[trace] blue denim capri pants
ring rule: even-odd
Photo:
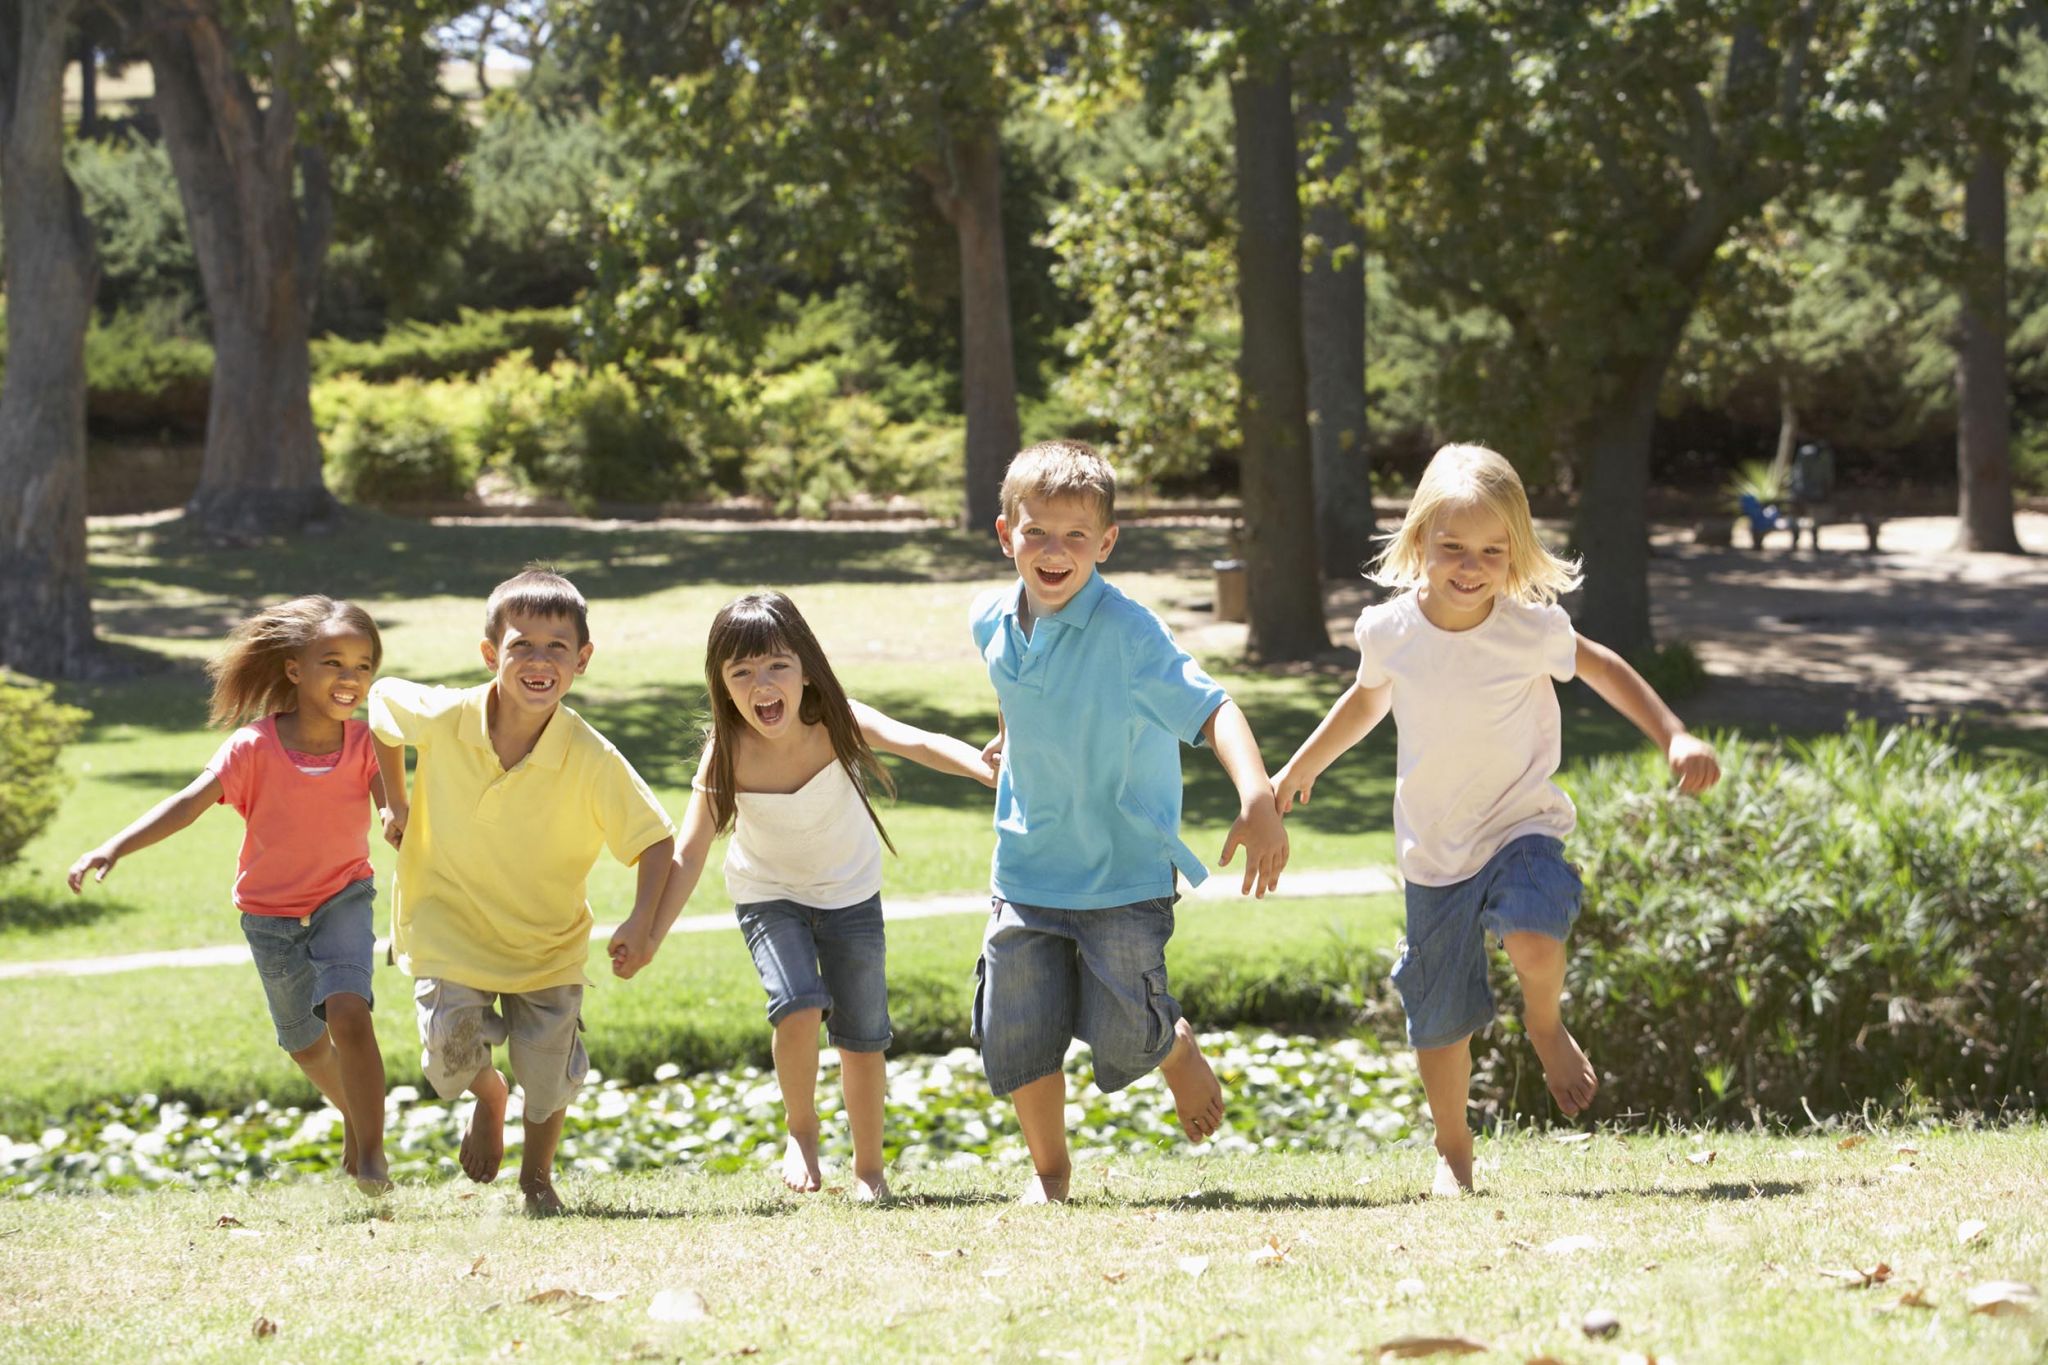
[[[372,977],[374,950],[374,880],[366,878],[349,884],[306,917],[241,914],[241,926],[262,982],[280,1048],[296,1053],[317,1043],[326,1032],[326,1001],[335,994],[352,993],[373,1006]]]
[[[767,996],[767,1013],[771,1025],[800,1010],[823,1010],[831,1045],[847,1052],[885,1052],[892,1041],[886,987],[884,921],[879,895],[847,907],[823,909],[784,899],[736,905],[737,917]]]

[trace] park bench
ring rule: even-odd
[[[1800,445],[1787,470],[1785,507],[1765,502],[1754,493],[1743,493],[1738,501],[1742,515],[1748,526],[1752,548],[1762,548],[1766,536],[1776,530],[1786,530],[1796,551],[1802,531],[1808,536],[1811,547],[1818,551],[1818,531],[1823,524],[1859,523],[1866,532],[1869,552],[1878,551],[1881,516],[1872,508],[1839,498],[1835,486],[1833,450],[1824,442],[1814,441]]]

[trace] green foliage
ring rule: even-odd
[[[346,500],[377,506],[463,498],[470,492],[478,472],[478,454],[468,437],[476,430],[480,397],[472,387],[405,379],[379,386],[350,375],[317,384],[312,392],[316,427],[322,434],[326,480],[335,493]]]
[[[560,307],[482,312],[463,309],[456,321],[447,323],[402,322],[371,341],[328,337],[313,341],[311,360],[316,381],[349,372],[372,382],[403,378],[426,380],[483,374],[505,355],[524,350],[535,364],[544,367],[568,351],[574,327],[571,309]]]
[[[189,311],[200,308],[203,296],[175,177],[163,146],[132,130],[118,140],[71,140],[66,153],[67,169],[78,188],[87,219],[92,224],[101,271],[96,302],[104,314],[163,300]]]
[[[57,766],[62,749],[75,738],[90,716],[80,709],[58,702],[51,686],[23,679],[0,669],[0,869],[12,864],[55,814],[70,778]]]
[[[2039,981],[2048,976],[2048,944],[2039,931],[2048,907],[2048,786],[2034,767],[1970,761],[1942,731],[1860,724],[1843,734],[1775,745],[1728,740],[1720,749],[1726,780],[1704,800],[1677,799],[1657,755],[1601,759],[1569,782],[1581,816],[1572,848],[1586,878],[1586,903],[1571,943],[1569,1023],[1628,1108],[1674,1119],[1849,1110],[1910,1096],[1970,1109],[2036,1104],[2048,1081]],[[1495,1057],[1496,1074],[1510,1102],[1531,1113],[1548,1108],[1540,1075]]]
[[[2018,492],[2038,496],[2048,495],[2048,419],[2019,427],[2013,434],[2012,454],[2014,487]]]
[[[1742,497],[1751,496],[1766,504],[1784,499],[1786,482],[1784,473],[1771,460],[1750,460],[1740,464],[1724,487],[1724,492],[1732,505],[1738,505]]]
[[[1688,642],[1675,641],[1631,656],[1629,662],[1652,688],[1668,703],[1675,703],[1697,694],[1707,684],[1708,676],[1696,652]]]
[[[484,379],[486,392],[476,440],[487,459],[509,470],[534,490],[587,507],[599,501],[646,503],[701,496],[708,484],[709,467],[688,441],[682,412],[668,393],[611,365],[589,370],[564,360],[540,371],[522,354],[501,361]]]
[[[88,331],[85,349],[88,415],[98,424],[141,430],[176,429],[189,432],[203,431],[211,390],[213,350],[192,325],[181,303],[164,297],[94,322]]]

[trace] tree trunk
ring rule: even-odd
[[[926,168],[939,209],[955,229],[960,263],[963,403],[966,422],[964,525],[969,530],[991,529],[1000,510],[999,491],[1003,473],[1021,444],[1001,197],[1002,170],[999,129],[991,127],[966,132],[946,131],[946,164]]]
[[[63,162],[62,81],[67,62],[66,31],[74,10],[73,0],[44,0],[40,3],[0,4],[0,230],[4,234],[8,351],[0,395],[0,663],[28,674],[73,678],[88,671],[94,644],[86,553],[84,343],[98,272],[93,236]]]
[[[212,0],[196,0],[145,33],[166,149],[176,173],[212,322],[215,362],[200,482],[186,511],[208,533],[237,537],[286,533],[329,517],[336,507],[323,482],[321,452],[310,409],[309,331],[319,272],[331,231],[331,192],[324,156],[297,144],[290,72],[300,58],[289,0],[273,4],[266,51],[274,69],[268,97],[260,100],[235,58]]]
[[[1232,81],[1238,219],[1238,288],[1242,321],[1240,422],[1243,441],[1241,480],[1250,654],[1261,661],[1306,660],[1328,650],[1318,563],[1303,342],[1301,232],[1290,76],[1285,62],[1247,72]]]
[[[1325,578],[1356,577],[1372,554],[1375,525],[1367,444],[1365,238],[1349,203],[1325,196],[1308,213],[1308,230],[1322,248],[1303,274],[1302,291],[1316,524],[1321,573]],[[1335,181],[1357,160],[1356,138],[1350,123],[1351,86],[1346,80],[1332,97],[1315,105],[1310,116],[1328,126],[1333,149],[1322,170],[1323,179]]]
[[[98,135],[97,69],[95,45],[90,35],[81,35],[78,40],[78,59],[80,70],[80,111],[76,132],[80,140],[90,140]]]
[[[1780,494],[1786,488],[1797,447],[1798,427],[1798,414],[1793,382],[1788,368],[1781,370],[1778,379],[1780,406],[1780,428],[1771,471]]]
[[[1614,388],[1588,424],[1582,487],[1576,515],[1576,539],[1583,558],[1585,579],[1577,626],[1582,633],[1628,657],[1645,653],[1655,645],[1649,616],[1647,514],[1649,449],[1659,392],[1671,351],[1667,347],[1654,356],[1634,358],[1617,376]]]
[[[1966,272],[1964,281],[1956,383],[1958,402],[1958,550],[2023,553],[2015,530],[2012,482],[2010,398],[2007,371],[2007,224],[2006,153],[1995,141],[1979,141],[1965,195]]]

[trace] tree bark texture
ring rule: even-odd
[[[1240,422],[1243,444],[1241,475],[1250,655],[1262,661],[1313,659],[1330,647],[1322,610],[1303,342],[1301,230],[1290,75],[1285,62],[1243,74],[1231,82],[1239,226],[1237,260],[1242,328]]]
[[[999,129],[991,127],[966,132],[947,130],[945,164],[927,168],[937,206],[955,229],[960,265],[963,405],[966,427],[963,523],[971,531],[991,528],[1000,509],[999,490],[1004,471],[1020,446],[1020,433],[1001,195],[1002,171]]]
[[[0,392],[0,664],[45,677],[78,677],[89,670],[94,645],[86,551],[84,343],[99,271],[92,232],[63,163],[62,81],[68,55],[66,31],[75,10],[73,0],[0,1],[0,231],[4,231],[8,356]]]
[[[1647,522],[1648,452],[1660,389],[1670,352],[1635,360],[1616,376],[1615,389],[1587,427],[1584,481],[1577,510],[1576,535],[1584,567],[1584,588],[1576,625],[1583,634],[1629,657],[1649,650],[1654,643],[1649,614]]]
[[[155,105],[176,177],[205,291],[216,353],[201,478],[187,511],[208,533],[238,538],[290,532],[331,515],[335,505],[323,482],[321,452],[310,409],[310,322],[319,273],[331,233],[331,192],[324,155],[298,145],[290,81],[278,77],[262,99],[238,68],[213,0],[192,0],[145,29],[145,44],[155,79]],[[269,57],[278,72],[289,72],[299,57],[289,0],[272,6]]]
[[[1316,524],[1321,574],[1327,578],[1356,577],[1374,552],[1375,515],[1372,503],[1365,380],[1367,329],[1363,230],[1348,204],[1324,198],[1308,214],[1308,233],[1321,242],[1321,253],[1304,269],[1302,292]],[[1338,95],[1315,106],[1311,116],[1330,127],[1334,151],[1324,165],[1325,178],[1336,179],[1356,161],[1357,145],[1350,121],[1350,89],[1346,84]]]
[[[1956,378],[1958,406],[1958,523],[1956,549],[2022,554],[2015,527],[2012,480],[2010,395],[2007,365],[2007,156],[1995,142],[1979,141],[1965,192],[1965,231],[1968,251],[1962,303]]]

